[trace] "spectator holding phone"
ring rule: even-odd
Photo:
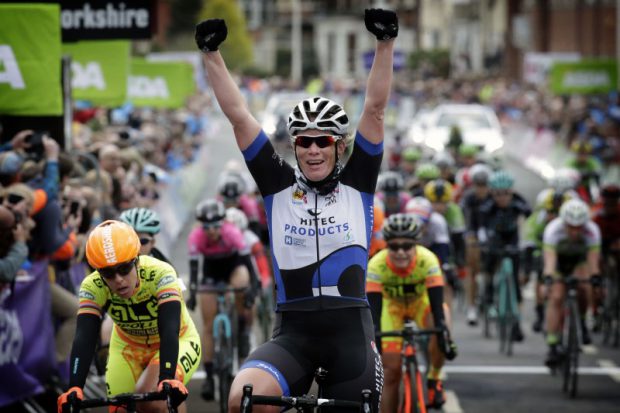
[[[0,205],[0,231],[3,235],[0,239],[0,291],[5,285],[13,282],[18,270],[27,258],[28,250],[26,243],[27,235],[27,231],[21,221],[21,214],[12,211],[7,207]]]

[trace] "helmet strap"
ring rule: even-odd
[[[339,162],[337,143],[334,145],[335,155],[335,162],[334,167],[330,173],[323,179],[319,181],[313,181],[307,178],[299,166],[299,162],[296,149],[294,148],[295,157],[297,164],[297,168],[300,174],[296,174],[297,180],[304,186],[322,196],[329,194],[335,189],[339,181],[339,177],[342,170],[342,167]]]

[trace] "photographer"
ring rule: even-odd
[[[0,290],[7,284],[12,283],[18,270],[27,258],[28,250],[26,243],[27,231],[21,221],[21,216],[18,212],[14,212],[4,206],[0,205],[0,230],[4,235],[0,239]]]

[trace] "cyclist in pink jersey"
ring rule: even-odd
[[[198,274],[200,255],[203,259],[201,285],[209,286],[224,282],[235,288],[250,287],[245,294],[238,294],[236,298],[236,306],[239,317],[239,335],[238,352],[240,360],[244,359],[250,351],[249,335],[251,330],[252,312],[256,288],[258,283],[255,269],[241,230],[234,224],[225,220],[226,214],[224,204],[216,199],[208,199],[197,205],[196,218],[202,225],[193,229],[188,238],[188,244],[190,259],[190,296],[186,304],[192,311],[195,307],[198,290]],[[200,294],[200,309],[203,321],[203,360],[206,376],[200,395],[206,400],[214,400],[213,361],[213,321],[217,312],[217,297],[213,294]]]

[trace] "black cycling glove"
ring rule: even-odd
[[[209,52],[218,50],[219,45],[227,38],[227,27],[225,21],[222,19],[209,19],[200,23],[196,26],[195,37],[196,43],[199,49],[204,52]]]
[[[378,40],[389,40],[397,37],[398,33],[398,19],[396,13],[390,10],[378,9],[365,9],[365,14],[364,19],[367,30],[374,34]]]

